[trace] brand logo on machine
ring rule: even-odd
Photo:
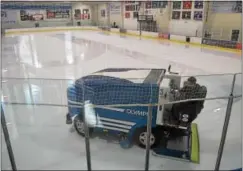
[[[140,116],[145,116],[149,113],[148,112],[135,110],[130,109],[126,109],[125,112],[129,114]]]

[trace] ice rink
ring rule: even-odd
[[[67,104],[66,95],[66,89],[74,80],[98,70],[117,67],[167,68],[170,63],[173,70],[179,71],[183,76],[200,75],[196,77],[199,83],[208,87],[208,97],[220,97],[229,95],[233,77],[232,73],[241,73],[241,54],[237,53],[220,51],[193,46],[173,43],[168,41],[148,40],[143,40],[138,37],[131,37],[87,31],[75,32],[57,32],[7,36],[2,39],[2,52],[3,100],[14,103],[35,103],[36,105],[5,105],[5,113],[16,162],[19,170],[31,169],[45,170],[49,169],[74,170],[81,170],[86,169],[85,144],[84,139],[77,134],[69,132],[69,125],[64,124],[67,107],[38,105],[42,103],[62,105]],[[196,164],[151,156],[150,163],[150,169],[165,170],[195,170],[214,169],[227,104],[227,100],[213,100],[205,102],[205,107],[195,122],[198,123],[200,144],[200,164]],[[90,140],[91,146],[92,169],[102,169],[129,170],[144,169],[145,151],[137,147],[126,150],[122,149],[119,145],[96,138]],[[235,99],[222,160],[221,169],[227,170],[241,167],[242,156],[241,152],[241,138],[242,134],[241,127],[241,99]],[[10,165],[5,146],[2,146],[2,169],[9,169]],[[241,94],[241,75],[237,75],[234,90],[235,95]],[[203,76],[208,74],[212,76]]]

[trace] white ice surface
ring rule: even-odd
[[[226,53],[165,42],[142,40],[138,38],[126,38],[115,35],[104,35],[93,32],[60,32],[54,33],[36,34],[6,37],[2,41],[2,53],[3,93],[5,101],[20,103],[28,103],[66,104],[66,87],[76,79],[93,72],[110,67],[118,67],[167,68],[170,63],[173,69],[178,70],[184,75],[233,73],[241,71],[240,54]],[[77,170],[86,169],[85,146],[84,139],[68,131],[69,126],[65,124],[65,115],[67,111],[66,107],[12,105],[8,105],[4,108],[18,169],[50,169]],[[227,102],[226,100],[205,101],[205,108],[196,120],[198,124],[200,139],[200,164],[194,164],[151,156],[150,169],[158,169],[169,170],[182,169],[186,170],[213,169],[215,163]],[[110,143],[97,139],[91,139],[91,156],[93,169],[144,169],[145,151],[136,147],[127,150],[121,149],[119,145]],[[221,168],[230,169],[240,167],[242,159],[241,148],[241,99],[234,102]],[[197,76],[198,82],[207,86],[208,90],[208,97],[226,96],[229,94],[232,79],[231,75]],[[10,168],[6,150],[3,145],[2,153],[3,157],[3,169]],[[234,94],[241,94],[241,76],[237,76]],[[16,78],[33,78],[27,80]]]

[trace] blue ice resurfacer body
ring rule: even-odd
[[[74,85],[68,88],[67,97],[68,95],[68,105],[80,105],[80,107],[68,107],[70,117],[83,114],[82,106],[84,101],[88,101],[94,105],[96,124],[92,126],[94,129],[94,131],[107,131],[118,134],[127,134],[128,139],[132,138],[134,133],[137,128],[146,127],[147,121],[148,108],[148,104],[158,104],[158,98],[159,86],[157,83],[159,76],[165,72],[164,70],[153,70],[154,73],[150,73],[152,70],[144,70],[146,74],[147,74],[145,78],[140,79],[139,82],[134,82],[126,79],[103,75],[105,72],[97,72],[102,74],[96,74],[87,76],[80,79],[76,81]],[[156,127],[156,122],[157,106],[153,106],[152,109],[153,112],[152,127]],[[152,74],[157,73],[158,76],[153,79],[148,78],[149,73]],[[109,69],[111,70],[106,70],[107,73],[114,73],[115,70]],[[136,70],[138,74],[140,70]],[[119,71],[117,73],[124,71],[125,70]]]
[[[73,125],[76,130],[80,135],[84,136],[84,117],[90,133],[99,132],[107,133],[119,137],[121,146],[129,146],[134,143],[144,148],[146,147],[148,107],[152,107],[152,128],[150,140],[150,147],[157,153],[168,156],[182,158],[189,158],[192,152],[191,147],[194,147],[191,142],[198,143],[196,139],[191,136],[191,124],[189,121],[191,116],[187,113],[178,113],[179,118],[175,123],[170,116],[173,108],[173,104],[165,104],[173,100],[172,87],[180,88],[181,78],[177,73],[169,73],[164,69],[142,69],[114,68],[112,69],[106,69],[83,77],[79,79],[71,86],[67,89],[68,105],[69,104],[67,118]],[[178,148],[178,144],[168,150],[167,145],[171,140],[166,140],[171,134],[178,135],[184,138],[183,147]],[[195,146],[196,150],[198,150],[198,146]],[[162,144],[163,148],[159,148]]]

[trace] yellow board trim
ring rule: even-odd
[[[225,48],[221,47],[208,45],[197,43],[188,43],[183,41],[177,40],[171,40],[158,38],[157,36],[141,35],[142,38],[146,39],[157,40],[165,42],[165,41],[170,42],[171,42],[179,44],[194,46],[201,47],[207,49],[217,50],[229,52],[238,53],[240,57],[241,55],[242,50],[236,49]],[[133,33],[122,33],[121,35],[131,36],[140,37],[140,35]],[[111,31],[109,32],[107,31],[107,33],[112,33],[119,34],[119,32],[115,32]],[[105,32],[106,32],[106,31],[102,31]]]
[[[102,31],[102,32],[118,34],[125,36],[131,36],[140,37],[140,35],[139,34],[131,33],[121,33],[118,31],[104,31],[100,30],[97,28],[87,28],[77,27],[75,28],[61,28],[51,29],[35,30],[17,31],[12,31],[6,32],[6,35],[20,34],[27,33],[39,33],[48,32],[67,31],[76,31],[80,30],[95,31]],[[198,43],[188,43],[183,41],[177,40],[171,40],[158,38],[157,36],[141,35],[141,38],[154,40],[161,41],[166,42],[164,41],[180,44],[186,45],[195,46],[207,49],[218,50],[228,52],[235,53],[239,54],[239,58],[241,56],[242,50],[236,49],[225,48],[221,47],[215,46],[206,45]]]
[[[199,139],[197,125],[196,123],[192,123],[191,126],[191,154],[190,154],[191,156],[190,157],[192,162],[197,163],[199,163],[200,158],[199,153],[200,153],[199,150],[200,150],[199,143]]]

